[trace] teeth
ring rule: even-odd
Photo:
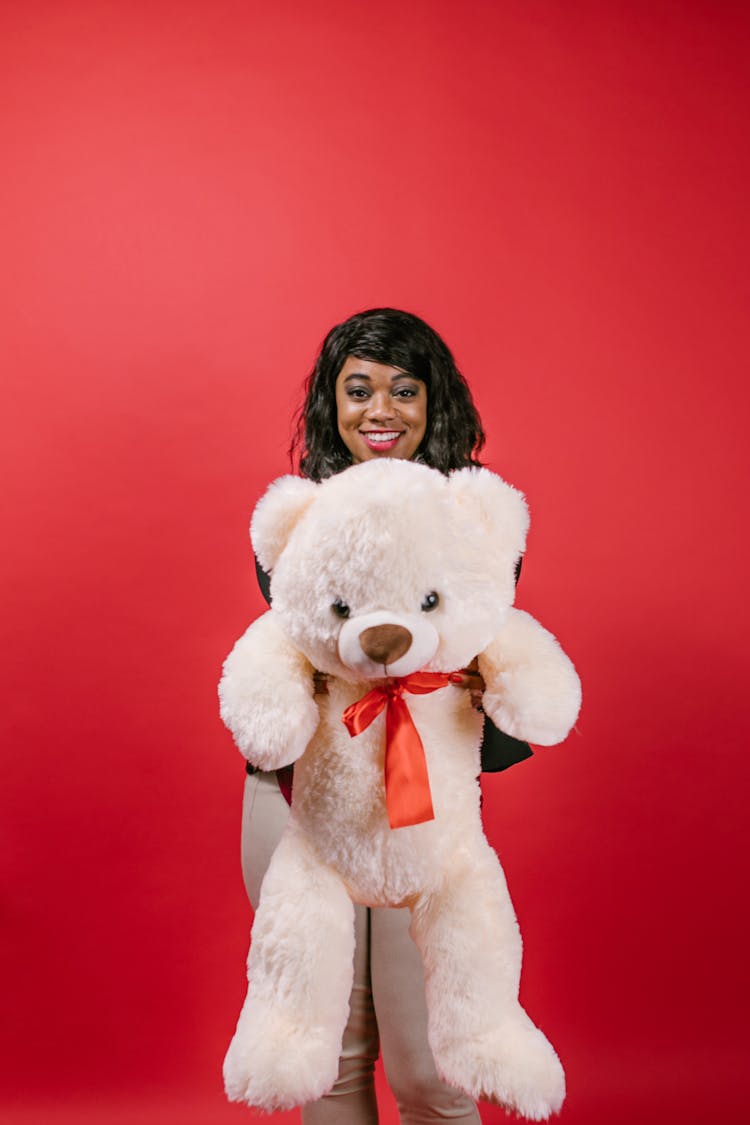
[[[378,442],[385,442],[393,440],[399,436],[399,431],[393,432],[369,432],[365,435],[368,440]]]

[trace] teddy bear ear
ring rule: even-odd
[[[529,515],[525,498],[521,492],[487,469],[475,467],[469,467],[451,473],[448,482],[448,488],[463,513],[482,525],[514,563],[524,552],[529,522]]]
[[[294,528],[314,499],[319,485],[308,479],[287,475],[273,482],[256,506],[251,519],[250,534],[254,550],[261,567],[268,572],[272,571]]]

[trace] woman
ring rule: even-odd
[[[375,309],[355,315],[328,333],[309,379],[293,445],[302,475],[318,481],[364,460],[383,457],[418,460],[445,473],[475,463],[485,437],[467,385],[443,340],[425,323],[414,315],[392,309]],[[387,1077],[397,1101],[403,1125],[417,1125],[448,1120],[461,1125],[479,1125],[476,1106],[464,1095],[444,1084],[437,1075],[427,1040],[427,1020],[422,962],[408,934],[409,912],[405,909],[356,907],[355,976],[337,1083],[327,1097],[302,1108],[302,1125],[374,1125],[378,1119],[373,1080],[374,1065],[380,1045]],[[244,882],[253,908],[257,906],[260,884],[287,817],[292,771],[280,771],[280,776],[251,771],[249,766],[243,804],[242,850]],[[487,721],[482,752],[482,769],[497,771],[531,755],[529,747],[502,734]],[[481,707],[481,678],[467,671],[463,682]],[[268,576],[258,572],[262,590],[268,598]]]

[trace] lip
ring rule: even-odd
[[[374,430],[366,431],[360,430],[360,435],[369,449],[374,452],[387,452],[394,448],[398,441],[405,431],[389,430]]]

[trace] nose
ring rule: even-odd
[[[392,663],[398,659],[408,651],[412,643],[412,634],[405,627],[394,624],[385,624],[367,628],[360,634],[359,639],[360,646],[366,655],[375,663],[384,665]]]
[[[384,421],[395,416],[395,408],[389,392],[375,393],[369,400],[367,412],[367,417],[374,421]]]

